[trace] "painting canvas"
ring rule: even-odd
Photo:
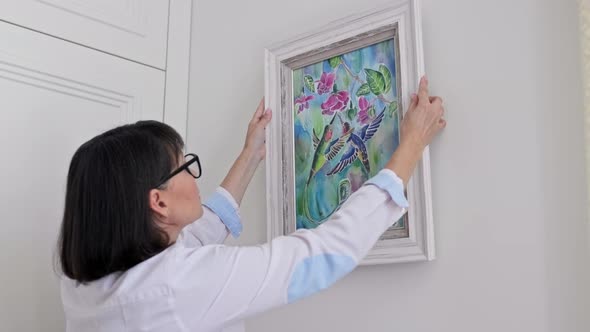
[[[349,195],[357,190],[370,178],[383,168],[399,144],[399,128],[400,118],[396,79],[396,44],[393,38],[293,70],[293,94],[296,212],[297,229],[303,228],[308,229],[317,227],[328,218],[345,202]],[[391,238],[408,237],[406,216],[396,222],[384,236]]]
[[[419,4],[417,0],[393,0],[388,6],[354,14],[303,35],[279,43],[265,50],[265,106],[273,109],[273,117],[267,131],[266,187],[268,239],[294,232],[300,229],[313,229],[326,222],[353,193],[383,168],[400,143],[400,126],[404,110],[410,102],[410,93],[415,91],[420,77],[424,75]],[[392,226],[386,231],[360,264],[378,264],[430,260],[434,259],[434,245],[429,152],[428,147],[406,187],[409,206],[408,213],[399,220],[391,220]]]

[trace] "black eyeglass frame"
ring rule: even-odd
[[[202,170],[199,158],[196,154],[190,153],[184,156],[185,158],[189,156],[192,158],[186,162],[172,172],[166,177],[162,180],[159,183],[156,187],[157,189],[173,177],[178,174],[184,170],[185,170],[192,176],[196,179],[200,178],[202,175]],[[189,168],[193,163],[197,162],[198,170],[198,175],[193,174]]]

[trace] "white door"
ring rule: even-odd
[[[113,54],[162,69],[166,69],[166,49],[169,9],[169,0],[0,0],[0,20],[13,23],[18,25]]]
[[[165,76],[163,71],[132,62],[7,23],[0,22],[0,141],[0,212],[2,216],[0,230],[0,331],[64,331],[64,317],[59,294],[58,282],[52,264],[64,204],[65,182],[70,159],[77,147],[90,138],[117,125],[142,119],[163,119],[164,90]]]

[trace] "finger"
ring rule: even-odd
[[[425,104],[429,104],[429,100],[428,81],[426,76],[423,76],[420,81],[418,95],[419,103]]]
[[[265,112],[263,116],[262,117],[261,122],[265,128],[268,124],[269,124],[272,118],[272,111],[269,107]]]
[[[264,96],[259,103],[259,104],[253,116],[252,121],[252,122],[256,122],[263,114],[264,110]]]

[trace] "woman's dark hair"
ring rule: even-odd
[[[64,274],[70,278],[82,282],[90,282],[114,272],[126,270],[166,249],[169,245],[169,237],[155,224],[149,204],[149,192],[177,166],[184,147],[183,141],[179,134],[168,125],[155,121],[141,121],[134,124],[120,126],[95,137],[78,148],[71,161],[68,173],[64,213],[58,245],[59,263]]]

